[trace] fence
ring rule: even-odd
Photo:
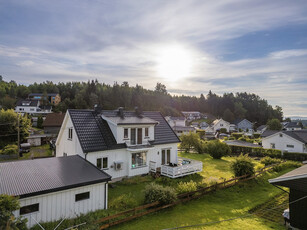
[[[198,198],[210,192],[215,191],[218,189],[223,189],[234,186],[240,182],[247,181],[255,178],[272,169],[275,165],[279,165],[274,163],[274,165],[268,166],[259,171],[256,172],[253,176],[245,175],[220,182],[215,184],[208,187],[201,188],[195,191],[190,192],[182,194],[177,195],[178,200],[173,203],[161,206],[160,206],[159,202],[156,202],[144,205],[125,211],[109,216],[100,219],[94,224],[104,223],[99,229],[105,229],[112,226],[132,220],[137,218],[166,208],[171,207],[183,202]]]

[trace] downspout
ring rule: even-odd
[[[107,207],[108,203],[108,182],[106,182],[105,185],[105,203],[104,201],[105,205],[104,203],[104,208],[105,210],[109,207]]]

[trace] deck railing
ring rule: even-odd
[[[179,161],[180,162],[187,161],[191,162],[189,164],[179,165],[176,166],[162,165],[161,170],[161,175],[163,175],[172,178],[176,178],[199,172],[203,171],[202,170],[202,162],[200,161],[193,160],[184,158],[180,158]]]

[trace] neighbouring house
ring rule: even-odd
[[[235,124],[230,124],[229,129],[230,132],[236,132],[237,130],[237,128]]]
[[[196,111],[182,111],[181,113],[185,116],[188,121],[190,121],[200,119],[202,118],[202,114],[200,112]]]
[[[277,187],[281,186],[286,187],[290,189],[289,198],[289,209],[290,223],[291,227],[298,229],[307,229],[307,220],[306,216],[307,210],[307,165],[303,166],[274,179],[270,179],[268,182]]]
[[[65,116],[65,113],[50,113],[49,115],[48,113],[42,125],[44,129],[44,133],[53,134],[57,135],[59,132],[63,121]]]
[[[253,129],[253,123],[246,119],[237,119],[232,123],[236,125],[237,130],[240,130],[244,131]]]
[[[209,128],[209,124],[206,122],[202,122],[199,124],[200,128],[200,129],[205,130],[208,126]]]
[[[122,107],[117,110],[101,110],[97,106],[94,110],[68,110],[66,114],[56,142],[56,156],[79,155],[106,172],[111,175],[113,179],[146,174],[150,172],[161,172],[162,175],[174,178],[198,172],[202,170],[202,163],[197,161],[189,160],[182,161],[177,154],[177,145],[180,141],[178,137],[164,118],[160,112],[142,112],[137,109],[134,111],[124,111]]]
[[[32,93],[28,95],[29,100],[30,99],[33,99],[42,101],[45,100],[54,105],[56,105],[60,103],[61,102],[61,98],[59,94],[57,93],[47,93],[47,98],[44,98],[44,94],[42,93]]]
[[[267,149],[278,149],[282,151],[290,152],[294,152],[307,153],[307,130],[287,131],[275,131],[267,130],[261,135],[262,139],[262,146]]]
[[[196,133],[196,129],[194,127],[188,126],[174,126],[173,128],[174,132],[178,135],[176,136],[180,136],[184,134],[185,135],[191,133],[191,132]]]
[[[262,146],[248,142],[240,140],[227,140],[229,141],[224,141],[227,145],[231,146],[244,147],[262,147]],[[243,152],[245,151],[240,151]]]
[[[262,125],[258,127],[256,131],[258,131],[256,132],[261,134],[265,132],[264,131],[268,130],[267,129],[267,125]]]
[[[101,209],[107,209],[108,203],[108,183],[111,179],[111,176],[96,167],[78,155],[73,156],[17,161],[0,163],[0,194],[6,194],[19,197],[20,206],[19,210],[14,211],[14,215],[17,217],[21,216],[28,219],[27,225],[29,228],[33,226],[38,222],[45,222],[56,221],[65,218],[74,218],[82,214]]]
[[[47,114],[52,112],[52,107],[50,106],[42,106],[39,100],[31,100],[27,99],[25,100],[19,100],[16,105],[15,110],[15,112],[22,113],[26,113],[36,115],[43,114]]]
[[[166,120],[172,128],[175,126],[179,126],[183,127],[186,126],[186,118],[184,117],[178,117],[166,116],[165,118]]]
[[[199,122],[191,122],[190,126],[195,127],[193,128],[198,128],[199,126]]]
[[[215,133],[221,129],[223,128],[227,130],[228,133],[230,129],[230,123],[222,119],[217,119],[213,121],[210,126],[205,129],[206,132],[211,133]]]
[[[299,124],[298,122],[284,122],[283,125],[283,130],[292,131],[297,130],[301,130],[302,128]]]
[[[50,140],[56,136],[53,134],[31,134],[25,139],[27,139],[27,143],[28,143],[32,146],[41,146],[41,145],[49,143]]]

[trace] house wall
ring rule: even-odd
[[[30,143],[31,146],[41,146],[41,137],[36,137],[38,138],[28,138],[27,142]]]
[[[306,216],[307,210],[307,199],[300,199],[306,196],[307,194],[306,192],[300,191],[294,189],[290,189],[289,200],[290,204],[289,206],[290,216],[290,220],[291,226],[292,226],[299,229],[307,229],[307,220]]]
[[[56,157],[59,157],[64,156],[64,152],[68,155],[79,155],[84,158],[85,158],[85,154],[83,152],[79,141],[77,137],[77,134],[73,126],[69,113],[66,113],[65,117],[60,130],[56,143]],[[73,135],[71,141],[68,137],[69,128],[73,128]]]
[[[143,152],[143,150],[139,150],[130,151],[126,149],[109,150],[105,151],[92,152],[87,155],[87,160],[91,162],[92,164],[97,165],[97,158],[101,158],[108,157],[108,168],[103,170],[107,173],[112,176],[112,179],[135,176],[138,175],[147,174],[149,171],[149,161],[153,161],[157,163],[157,167],[161,167],[162,155],[162,149],[171,149],[171,157],[170,161],[173,163],[177,163],[177,143],[173,144],[155,145],[153,148],[144,150],[147,152],[146,166],[138,168],[132,168],[132,153],[139,152]],[[123,162],[121,170],[115,170],[114,166],[114,162]]]
[[[216,131],[221,129],[224,128],[227,130],[228,133],[230,128],[230,123],[221,119],[221,121],[220,119],[218,123],[213,126],[214,132],[216,132]]]
[[[38,108],[39,107],[33,106],[16,106],[15,111],[15,112],[28,113],[36,113]]]
[[[39,211],[28,214],[22,216],[28,219],[27,225],[29,228],[35,225],[36,223],[33,218],[38,222],[48,222],[58,220],[62,218],[73,218],[81,214],[84,214],[93,211],[107,208],[107,199],[105,199],[107,192],[108,192],[106,183],[100,183],[98,184],[90,185],[67,190],[25,198],[20,199],[20,207],[33,204],[39,203]],[[75,202],[75,195],[84,192],[90,192],[90,196],[89,199],[79,201]],[[14,212],[15,217],[19,217],[19,209]]]
[[[44,133],[53,134],[58,134],[60,130],[60,127],[55,127],[47,126],[49,127],[44,127]]]
[[[291,137],[280,132],[262,139],[262,144],[264,148],[271,148],[271,144],[275,144],[275,149],[278,149],[283,151],[294,152],[299,152],[303,153],[304,151],[304,144]],[[295,146],[293,148],[287,147],[287,145],[291,145]],[[305,152],[307,153],[307,151],[305,148]],[[282,137],[279,135],[282,134]]]
[[[245,119],[243,120],[239,123],[238,123],[237,127],[239,128],[237,129],[241,129],[245,131],[247,130],[245,129],[251,129],[253,128],[252,125],[253,127],[252,123]]]

